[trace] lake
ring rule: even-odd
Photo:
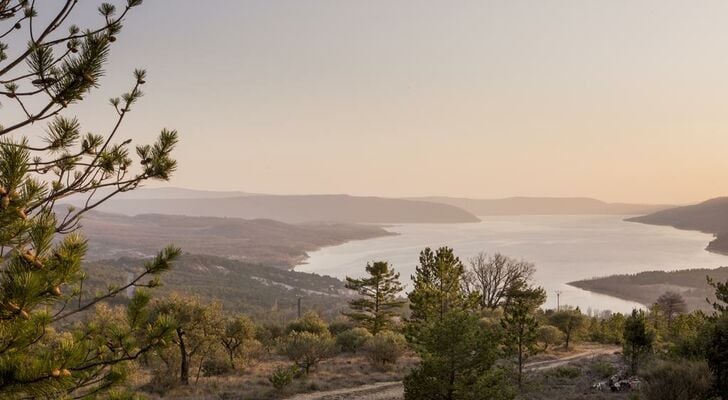
[[[499,252],[508,256],[533,262],[536,266],[535,282],[548,290],[547,308],[556,308],[556,291],[562,291],[560,303],[578,306],[583,310],[607,310],[627,312],[640,304],[582,290],[565,284],[571,281],[594,277],[651,270],[674,270],[692,268],[714,268],[728,264],[728,257],[708,252],[704,250],[712,235],[667,227],[647,225],[623,221],[626,216],[581,215],[577,216],[560,216],[525,216],[483,217],[480,223],[458,224],[405,224],[389,226],[387,229],[400,235],[351,242],[313,252],[305,265],[298,266],[297,270],[342,278],[346,276],[357,277],[363,275],[365,263],[377,260],[387,260],[401,273],[402,279],[408,286],[418,260],[419,252],[426,247],[448,246],[454,248],[457,255],[465,262],[480,251]]]

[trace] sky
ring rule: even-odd
[[[609,201],[664,203],[690,203],[728,193],[728,1],[455,1],[317,1],[146,0],[141,8],[132,11],[113,49],[103,86],[73,110],[87,129],[104,134],[114,122],[114,113],[106,101],[132,85],[132,69],[142,66],[149,71],[144,95],[121,132],[138,143],[151,141],[163,126],[178,130],[182,140],[176,155],[180,166],[170,185],[190,188],[271,193],[341,193],[395,197],[437,195],[490,198],[512,196],[587,196]],[[99,20],[92,12],[82,10],[74,18],[86,24]],[[80,2],[79,7],[96,8],[89,2]]]

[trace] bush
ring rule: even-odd
[[[310,332],[302,332],[294,331],[281,341],[280,352],[291,360],[307,374],[322,360],[335,354],[335,341],[327,332],[323,335],[317,335]]]
[[[405,337],[401,334],[389,331],[383,331],[368,339],[364,346],[364,350],[371,363],[376,366],[384,367],[388,364],[395,364],[404,352],[407,345]]]
[[[215,357],[204,360],[202,366],[202,372],[203,376],[217,376],[225,374],[231,371],[232,367],[227,359],[220,357]]]
[[[288,367],[277,367],[271,374],[268,379],[271,383],[276,389],[280,390],[287,386],[291,384],[294,378],[297,374],[297,366],[290,366]]]
[[[354,328],[354,325],[349,321],[345,319],[337,319],[329,325],[328,329],[332,336],[337,336],[341,333],[349,330]]]
[[[616,368],[611,364],[607,362],[601,361],[597,361],[592,363],[590,367],[592,374],[600,378],[606,378],[610,377],[614,375],[618,372]]]
[[[273,349],[279,338],[283,336],[284,330],[281,325],[273,324],[267,324],[260,326],[256,326],[255,339],[259,341],[266,353],[270,354],[271,350]]]
[[[304,316],[290,323],[286,327],[286,334],[289,334],[293,332],[308,332],[317,335],[329,335],[328,325],[314,312],[307,312]]]
[[[537,335],[538,341],[542,343],[544,347],[544,350],[547,350],[549,346],[556,346],[563,343],[564,335],[562,331],[558,328],[554,326],[550,325],[543,325],[538,327],[537,331]]]
[[[547,375],[561,379],[573,379],[578,377],[581,375],[581,371],[578,367],[566,366],[561,366],[551,370],[546,373]]]
[[[339,333],[336,337],[336,344],[342,351],[346,352],[355,353],[363,347],[367,340],[368,340],[373,336],[364,328],[353,328]]]
[[[702,361],[696,361],[680,360],[679,362],[667,361],[659,361],[649,366],[642,374],[645,382],[642,388],[642,392],[647,400],[688,400],[705,398],[711,389],[711,373],[706,362]]]

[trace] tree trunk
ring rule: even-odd
[[[177,329],[177,334],[179,338],[179,343],[181,360],[180,371],[180,382],[185,385],[189,385],[189,361],[184,340],[184,333],[181,329]]]
[[[236,369],[234,361],[234,358],[233,351],[228,351],[229,354],[229,358],[231,369],[234,370]]]

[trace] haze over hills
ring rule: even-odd
[[[387,230],[377,226],[342,223],[317,223],[291,224],[264,219],[246,220],[234,218],[197,217],[146,214],[133,217],[99,212],[88,212],[82,221],[82,231],[89,240],[89,259],[115,258],[120,256],[143,257],[153,256],[161,248],[172,243],[182,248],[186,252],[219,256],[285,268],[293,267],[307,258],[307,253],[325,246],[337,245],[349,241],[391,235]]]
[[[480,221],[475,215],[455,206],[422,201],[341,195],[256,195],[251,196],[196,198],[115,199],[103,204],[98,210],[129,215],[148,214],[167,214],[212,217],[229,217],[249,219],[271,219],[291,223],[298,223],[314,221],[324,221],[354,223],[463,223]]]
[[[660,211],[646,215],[627,219],[627,221],[658,225],[671,226],[679,229],[700,231],[706,233],[710,233],[715,235],[715,239],[709,243],[706,249],[717,253],[728,254],[728,197],[719,197],[694,205],[673,208]]]
[[[449,197],[433,197],[425,197],[416,199],[451,205],[462,208],[478,216],[519,215],[561,215],[594,214],[623,215],[650,213],[672,207],[668,205],[659,205],[616,203],[609,203],[592,198],[544,197],[513,197],[498,199],[480,199]]]

